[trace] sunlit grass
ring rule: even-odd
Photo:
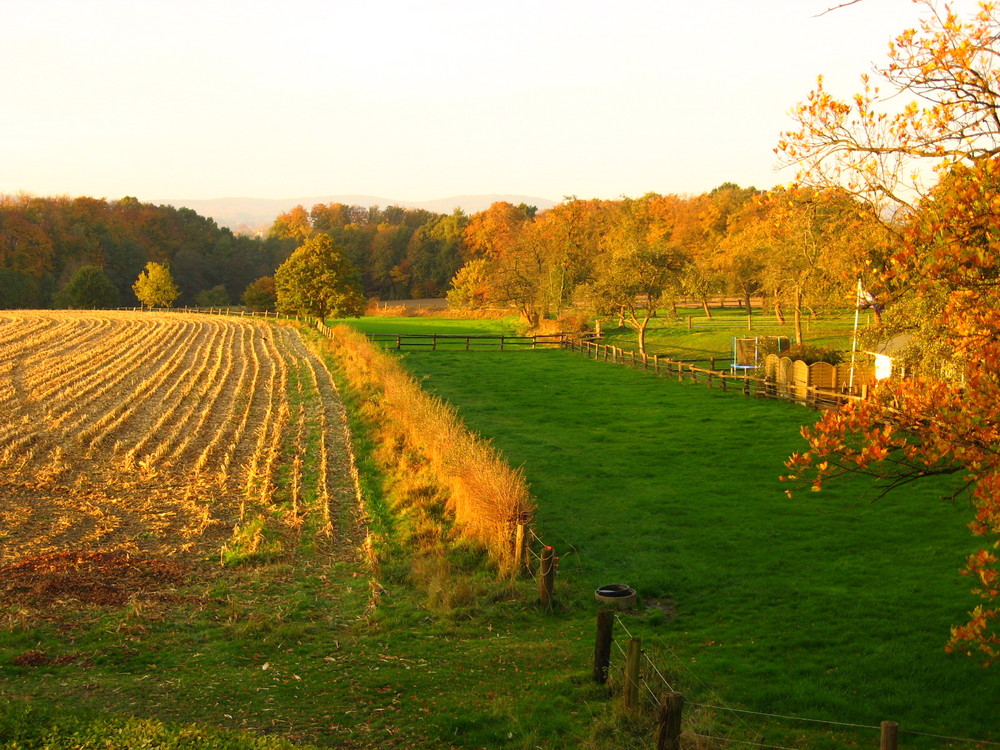
[[[970,509],[940,501],[941,486],[923,485],[871,504],[861,483],[788,499],[779,480],[784,458],[802,445],[797,428],[815,415],[794,405],[747,399],[559,352],[411,354],[404,360],[429,389],[457,404],[468,425],[493,439],[513,464],[522,466],[539,504],[538,533],[561,554],[559,588],[586,621],[594,586],[616,582],[629,582],[645,597],[669,601],[676,618],[652,627],[642,619],[629,626],[663,646],[692,700],[729,703],[763,711],[874,724],[888,717],[912,728],[988,737],[997,730],[989,708],[1000,678],[969,660],[944,653],[948,630],[975,603],[958,571],[973,542],[966,528]]]
[[[870,506],[857,488],[787,499],[776,479],[786,454],[800,445],[796,429],[813,414],[795,406],[746,399],[555,351],[415,353],[403,359],[428,388],[459,405],[465,420],[525,471],[539,505],[536,530],[561,556],[554,613],[539,612],[530,578],[508,587],[486,585],[480,552],[458,543],[441,548],[449,567],[477,585],[477,598],[456,590],[434,601],[408,579],[410,550],[400,546],[385,564],[384,591],[374,612],[363,549],[330,551],[335,542],[305,523],[303,543],[283,555],[195,576],[163,602],[135,602],[117,611],[73,609],[51,623],[33,622],[11,607],[0,612],[0,747],[10,747],[20,731],[39,747],[48,723],[107,744],[118,727],[143,728],[139,738],[177,736],[191,722],[206,738],[192,747],[227,746],[230,730],[329,747],[612,748],[650,747],[651,714],[629,715],[589,680],[595,613],[593,586],[624,580],[663,608],[621,614],[623,625],[644,638],[647,652],[690,702],[869,724],[894,718],[905,728],[999,740],[994,714],[1000,674],[942,651],[949,623],[961,621],[972,600],[956,571],[972,542],[964,526],[968,509],[943,503],[926,487]],[[691,707],[689,728],[738,739],[805,748],[875,747],[878,737],[867,730],[823,727]],[[389,485],[377,466],[373,436],[359,416],[372,392],[352,393],[341,385],[348,400],[369,527],[390,538],[398,532]],[[951,743],[906,735],[905,748],[944,748]],[[310,419],[303,445],[316,456],[318,422]],[[441,331],[438,320],[408,319],[414,332]],[[70,711],[81,714],[80,725],[59,724]],[[149,727],[121,717],[155,717]],[[336,506],[334,529],[350,514]],[[291,477],[279,471],[279,490]]]

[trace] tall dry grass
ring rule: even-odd
[[[337,326],[331,341],[339,363],[351,387],[366,400],[366,407],[383,432],[381,443],[384,449],[401,454],[416,450],[444,491],[446,509],[454,520],[454,528],[459,535],[483,546],[501,571],[510,573],[514,563],[513,548],[516,525],[531,520],[535,506],[522,472],[511,467],[494,445],[467,429],[452,406],[423,390],[415,379],[394,358],[370,343],[365,336],[345,326]],[[410,495],[424,496],[429,505],[440,501],[440,494],[428,488]],[[413,479],[418,473],[426,477],[428,472],[418,472],[411,466]]]

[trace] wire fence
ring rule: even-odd
[[[782,750],[801,750],[796,747],[766,741],[765,732],[773,731],[773,723],[819,725],[835,730],[855,730],[864,735],[851,742],[858,747],[873,746],[877,740],[883,750],[895,750],[897,734],[981,748],[1000,747],[1000,742],[903,728],[895,722],[885,721],[879,725],[790,715],[729,706],[707,685],[685,666],[684,661],[663,641],[654,641],[654,647],[669,660],[670,668],[665,667],[649,654],[649,645],[632,633],[622,616],[615,612],[613,616],[614,629],[624,634],[624,640],[611,634],[612,653],[620,659],[608,672],[613,690],[623,692],[628,706],[628,691],[633,682],[639,702],[633,708],[662,713],[665,695],[682,695],[681,682],[689,690],[707,696],[707,700],[693,701],[684,696],[683,705],[686,713],[678,726],[685,738],[717,743],[718,747],[734,745]],[[630,652],[638,652],[639,658],[630,662]],[[598,642],[602,625],[598,618]]]

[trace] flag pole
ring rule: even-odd
[[[853,394],[856,355],[857,345],[857,336],[859,321],[859,314],[863,289],[860,276],[857,281],[855,307],[854,326],[852,340],[851,363],[849,381],[849,389]]]

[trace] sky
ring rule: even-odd
[[[114,0],[5,0],[0,50],[0,193],[118,198],[129,195],[146,201],[240,196],[270,198],[364,194],[411,202],[471,194],[513,194],[551,199],[636,197],[649,192],[697,195],[727,181],[764,188],[791,181],[792,170],[776,171],[779,133],[794,126],[788,112],[813,89],[820,73],[830,91],[846,98],[859,89],[860,76],[885,57],[889,40],[916,23],[921,8],[910,0],[865,0],[824,14],[837,0],[422,0],[281,0],[176,0],[161,3]]]

